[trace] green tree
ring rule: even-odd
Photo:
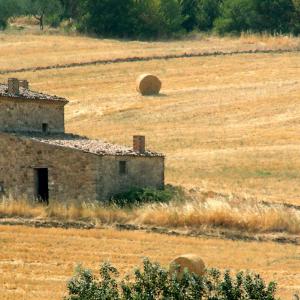
[[[255,13],[255,9],[254,5],[253,0],[224,0],[220,7],[220,17],[217,18],[214,23],[214,27],[217,32],[221,34],[224,34],[228,32],[239,33],[243,31],[246,31],[251,29],[256,17]]]
[[[200,0],[199,2],[198,23],[198,28],[201,30],[205,31],[210,30],[213,28],[213,24],[216,18],[219,16],[220,12],[220,6],[222,2],[222,0]]]
[[[39,22],[40,28],[42,31],[44,28],[45,17],[49,16],[58,15],[62,12],[62,8],[61,4],[59,0],[28,0],[27,5],[27,10],[26,8],[27,14],[33,15]]]
[[[178,1],[176,0],[161,0],[160,3],[160,12],[162,17],[162,21],[164,25],[164,30],[166,35],[169,36],[182,30],[182,25],[184,21],[184,18],[181,13],[181,7]]]
[[[104,36],[126,37],[131,35],[132,29],[132,19],[131,19],[133,4],[133,0],[121,0],[123,1],[115,0],[83,0],[81,7],[82,13],[83,15],[81,19],[81,30],[82,30]]]
[[[163,30],[164,30],[163,26],[162,17],[160,11],[160,0],[135,0],[134,2],[132,14],[133,30],[133,36],[140,38],[157,38],[161,35]]]
[[[0,0],[0,29],[5,29],[7,25],[7,22],[9,18],[17,15],[21,13],[23,8],[23,1],[13,0]]]
[[[292,18],[292,30],[291,28],[293,34],[299,35],[300,33],[300,0],[293,0],[294,10],[294,12]]]
[[[292,0],[252,0],[254,4],[254,9],[256,14],[256,18],[255,23],[252,24],[253,29],[260,32],[264,31],[273,32],[271,33],[280,32],[285,33],[290,31],[291,27],[292,18],[295,11],[295,8]]]
[[[183,26],[187,31],[191,31],[198,27],[198,22],[199,4],[199,0],[180,0],[181,10],[183,18],[184,16]]]
[[[80,10],[80,0],[60,0],[61,5],[62,9],[62,18],[66,19],[75,19],[79,16]]]
[[[242,31],[250,30],[256,32],[262,32],[266,31],[272,33],[286,33],[291,31],[292,27],[293,18],[295,15],[295,8],[293,0],[224,0],[223,4],[220,7],[220,17],[216,20],[215,25],[216,30],[221,33],[230,32],[234,32],[238,33]]]

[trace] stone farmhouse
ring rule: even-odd
[[[31,199],[48,203],[52,200],[63,201],[85,201],[96,200],[105,201],[115,194],[127,190],[132,187],[145,187],[164,188],[164,155],[145,150],[145,136],[133,136],[133,148],[111,144],[98,140],[93,140],[77,135],[65,133],[64,114],[64,108],[68,101],[63,98],[29,90],[28,81],[11,78],[7,84],[0,84],[0,197],[10,197],[16,199]]]

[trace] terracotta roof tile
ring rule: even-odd
[[[143,153],[136,152],[131,148],[124,146],[113,144],[108,143],[101,140],[89,139],[85,137],[80,136],[71,134],[53,134],[49,135],[35,134],[31,134],[23,133],[25,134],[16,133],[15,135],[35,141],[52,145],[69,148],[76,149],[81,151],[103,156],[107,155],[126,156],[141,156],[154,157],[156,156],[163,157],[163,154],[158,153],[147,150]]]
[[[0,96],[7,97],[9,97],[19,99],[38,100],[58,101],[61,102],[68,103],[68,100],[64,98],[56,96],[57,95],[49,95],[38,92],[32,91],[31,90],[20,87],[20,91],[19,94],[12,94],[8,93],[8,86],[4,84],[0,84]]]

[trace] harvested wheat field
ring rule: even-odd
[[[30,33],[14,32],[16,34],[0,33],[0,57],[5,57],[0,63],[0,71],[23,68],[42,67],[75,63],[83,63],[100,60],[125,58],[132,57],[145,57],[191,53],[211,53],[220,51],[225,52],[259,50],[297,50],[300,46],[300,38],[260,36],[245,35],[240,38],[223,38],[200,36],[192,40],[151,42],[127,41],[104,39],[103,40],[78,36],[71,37],[60,35],[41,35],[39,31],[34,33]]]
[[[141,263],[142,258],[146,256],[166,266],[175,257],[184,253],[198,253],[203,259],[208,267],[217,267],[223,269],[230,268],[234,272],[241,269],[248,269],[259,273],[267,280],[276,280],[279,285],[278,295],[285,299],[291,299],[292,292],[300,289],[300,276],[299,272],[300,258],[300,250],[298,246],[267,243],[228,241],[213,239],[176,237],[138,232],[120,232],[112,230],[38,229],[23,227],[12,227],[0,226],[0,298],[4,300],[24,299],[29,300],[56,300],[61,299],[66,291],[66,282],[72,275],[75,267],[79,263],[96,271],[100,263],[108,260],[121,270],[125,274]]]
[[[63,211],[53,206],[48,209],[33,207],[29,214],[21,202],[20,208],[1,206],[1,216],[19,215],[35,218],[92,219],[93,213],[99,222],[108,225],[120,222],[180,228],[186,227],[212,226],[217,230],[221,227],[256,233],[282,233],[299,234],[300,176],[300,62],[299,39],[287,37],[244,36],[239,39],[204,37],[196,40],[152,43],[99,40],[89,38],[42,35],[0,34],[0,56],[6,56],[0,63],[0,71],[89,62],[97,60],[133,57],[146,57],[173,54],[259,50],[289,50],[285,52],[222,55],[89,65],[0,75],[0,81],[5,82],[9,76],[29,80],[32,89],[69,98],[70,103],[66,108],[67,131],[122,144],[130,145],[134,134],[146,135],[146,143],[149,148],[166,154],[166,183],[182,186],[195,196],[192,204],[144,207],[132,211],[78,210]],[[65,291],[66,280],[72,275],[75,265],[80,263],[95,270],[101,261],[109,260],[124,272],[131,270],[145,255],[165,265],[172,259],[184,253],[197,252],[209,267],[229,268],[233,270],[248,269],[261,273],[266,280],[276,280],[279,284],[279,297],[290,299],[293,291],[300,290],[300,254],[299,245],[234,241],[210,238],[172,237],[150,233],[95,229],[90,230],[36,229],[19,226],[0,226],[0,299],[61,299]],[[155,74],[162,80],[161,95],[144,97],[137,93],[135,85],[136,78],[143,73]],[[281,212],[281,206],[274,209],[261,201],[288,203],[296,205]],[[201,193],[216,195],[217,199],[207,199],[199,204],[197,199]]]
[[[300,187],[298,183],[300,176],[300,152],[299,147],[300,107],[299,103],[300,87],[300,52],[275,54],[246,54],[240,55],[175,59],[90,66],[19,73],[9,75],[29,79],[32,89],[68,97],[71,101],[66,110],[66,122],[68,131],[123,144],[131,145],[132,134],[144,134],[147,138],[147,145],[152,149],[166,154],[166,182],[190,188],[198,188],[263,200],[300,204]],[[142,97],[135,90],[135,79],[146,70],[157,75],[162,80],[163,88],[159,96],[151,97]],[[0,75],[0,80],[5,81],[8,75]]]

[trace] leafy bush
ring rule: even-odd
[[[9,18],[20,14],[22,11],[22,7],[23,1],[19,0],[20,1],[14,0],[9,0],[11,1],[4,0],[0,0],[0,30],[5,29],[7,25],[7,22]]]
[[[64,300],[167,300],[251,300],[271,300],[275,299],[276,285],[273,281],[267,285],[259,275],[240,272],[233,278],[228,270],[223,275],[216,269],[207,270],[206,275],[201,277],[186,271],[179,280],[175,274],[171,274],[157,263],[152,263],[147,259],[144,260],[143,270],[136,269],[132,279],[128,276],[119,281],[117,280],[119,275],[117,269],[105,262],[100,268],[100,278],[95,277],[91,271],[79,267],[74,277],[68,283],[67,287],[69,295]]]
[[[175,198],[179,198],[183,193],[181,189],[170,185],[167,185],[164,189],[158,190],[160,189],[148,188],[138,188],[134,187],[125,192],[117,194],[112,197],[111,201],[118,206],[123,207],[128,206],[139,205],[147,203],[167,203],[171,200]]]
[[[214,24],[215,24],[214,28],[217,32],[222,34],[230,32],[233,33],[240,33],[243,31],[262,32],[279,33],[284,33],[291,32],[298,22],[292,19],[297,15],[296,11],[297,3],[290,0],[224,0],[220,5],[220,16],[215,20]]]

